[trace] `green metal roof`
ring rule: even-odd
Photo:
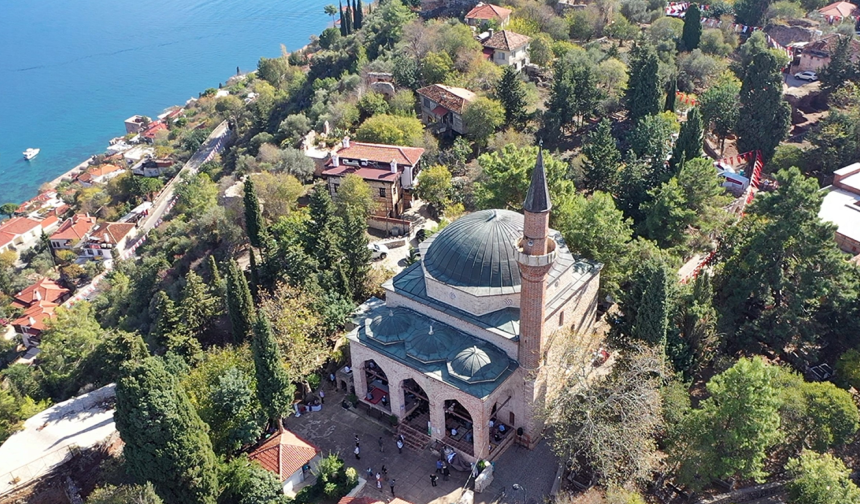
[[[412,333],[412,329],[411,320],[404,310],[398,309],[390,309],[386,312],[382,312],[371,318],[365,320],[366,331],[370,337],[383,344],[391,344],[403,341],[404,336]]]
[[[522,215],[508,210],[484,210],[464,216],[448,226],[436,235],[432,240],[423,259],[424,265],[428,273],[438,280],[448,285],[468,287],[512,287],[520,285],[520,276],[514,244],[522,236],[524,219]]]
[[[400,308],[388,309],[381,300],[373,298],[360,307],[363,312],[356,316],[356,328],[349,333],[350,340],[368,347],[421,373],[444,382],[449,385],[478,398],[486,397],[502,384],[518,366],[517,362],[496,346],[411,310]],[[410,333],[404,334],[400,341],[384,344],[368,331],[375,319],[386,316],[410,320]],[[432,323],[432,335],[429,329]]]

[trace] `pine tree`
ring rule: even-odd
[[[339,8],[338,6],[339,16],[339,22],[340,20],[339,27],[342,38],[348,35],[347,29],[342,2],[339,2]]]
[[[367,235],[365,231],[367,223],[358,212],[348,212],[343,228],[344,232],[343,241],[343,251],[345,259],[345,272],[353,299],[363,302],[370,268],[371,252],[368,246]]]
[[[363,22],[363,5],[362,0],[356,0],[355,17],[354,28],[357,30],[362,28]]]
[[[336,214],[336,210],[328,190],[325,185],[320,184],[315,187],[310,197],[309,205],[310,211],[310,219],[306,226],[303,238],[306,253],[316,259],[320,271],[327,271],[331,269],[333,264],[340,260],[340,231],[341,221]]]
[[[215,504],[219,491],[216,458],[204,424],[198,415],[176,378],[166,371],[160,358],[148,357],[141,361],[127,364],[116,388],[116,411],[114,415],[116,426],[125,444],[123,454],[128,471],[140,482],[149,481],[154,484],[160,496],[169,503]]]
[[[631,52],[631,57],[629,69],[629,83],[626,93],[629,116],[635,122],[646,116],[660,113],[661,92],[658,75],[658,59],[655,48],[644,39],[640,39],[634,46]]]
[[[158,317],[153,331],[156,341],[166,346],[168,350],[172,351],[188,360],[195,360],[202,351],[201,345],[190,328],[182,307],[177,307],[173,300],[163,291],[159,291],[156,295],[156,302],[158,313]]]
[[[249,287],[243,272],[239,269],[237,264],[232,259],[228,262],[227,273],[227,303],[228,313],[230,317],[234,342],[240,343],[246,340],[251,331],[254,314],[254,307]]]
[[[262,246],[264,242],[262,237],[265,232],[265,222],[261,213],[259,202],[252,179],[249,175],[246,179],[244,189],[244,204],[246,229],[251,245],[258,248]]]
[[[664,109],[666,111],[674,112],[676,103],[677,83],[677,77],[673,76],[670,80],[667,89],[665,104]]]
[[[582,151],[584,156],[583,167],[586,180],[586,187],[592,191],[599,191],[610,192],[614,189],[621,160],[621,156],[611,132],[610,120],[604,118],[598,123],[597,127],[588,134],[588,139],[583,146]]]
[[[259,312],[254,327],[254,336],[252,340],[252,347],[257,384],[257,394],[260,402],[263,406],[270,421],[277,421],[278,429],[282,429],[281,419],[289,413],[291,405],[294,388],[284,367],[279,347],[274,337],[270,323],[264,314]]]
[[[770,160],[774,153],[777,145],[785,138],[791,125],[790,121],[791,109],[783,97],[782,88],[781,64],[778,57],[771,51],[768,50],[755,54],[746,72],[741,88],[740,97],[742,120],[738,121],[737,127],[738,139],[737,143],[739,152],[760,150],[766,162]]]
[[[850,47],[854,41],[852,36],[839,35],[839,39],[828,64],[818,70],[818,76],[821,83],[821,89],[829,94],[833,92],[846,81],[854,79],[858,75],[858,70],[852,61],[853,52]]]
[[[698,48],[702,33],[701,13],[698,4],[692,2],[685,13],[681,41],[684,50],[691,51]]]
[[[503,67],[502,75],[496,86],[496,97],[502,104],[505,110],[505,118],[507,125],[514,126],[522,125],[526,116],[525,108],[526,104],[526,92],[523,84],[516,70],[511,66]]]

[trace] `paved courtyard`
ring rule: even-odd
[[[468,473],[452,471],[449,481],[443,481],[440,474],[437,487],[431,486],[430,475],[434,473],[436,457],[427,449],[420,452],[404,447],[402,455],[398,453],[394,431],[367,417],[363,410],[345,410],[340,405],[344,395],[326,388],[326,403],[322,411],[304,414],[300,417],[291,416],[285,423],[288,428],[318,446],[324,454],[336,453],[351,467],[355,468],[364,479],[369,466],[374,474],[386,466],[389,480],[395,479],[395,496],[415,504],[446,504],[456,502],[460,497],[464,487],[472,488]],[[475,495],[475,504],[505,503],[510,504],[542,503],[551,490],[558,466],[558,461],[544,440],[533,451],[512,445],[495,464],[495,480],[485,492]],[[391,500],[389,481],[383,481],[382,493],[376,488],[375,479],[371,479],[359,495]],[[361,459],[357,461],[353,453],[355,434],[360,437]],[[524,490],[515,491],[511,488],[515,482]],[[383,452],[379,450],[378,439],[383,438]],[[506,492],[504,498],[500,498],[503,486]]]

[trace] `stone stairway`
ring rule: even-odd
[[[431,441],[431,438],[424,432],[420,431],[405,423],[401,422],[398,426],[398,434],[402,435],[404,439],[404,443],[406,447],[413,449],[417,451],[422,451],[427,448]]]

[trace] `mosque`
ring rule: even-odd
[[[600,264],[571,255],[559,232],[548,228],[551,205],[542,154],[539,154],[521,214],[507,210],[483,210],[462,217],[420,244],[421,259],[384,284],[386,300],[373,299],[363,304],[354,329],[349,333],[352,381],[357,396],[368,408],[397,417],[399,431],[410,445],[423,448],[436,440],[452,448],[466,461],[493,460],[514,442],[532,448],[542,436],[543,424],[537,414],[546,396],[549,373],[545,360],[555,336],[570,337],[571,333],[589,334],[595,321]]]

